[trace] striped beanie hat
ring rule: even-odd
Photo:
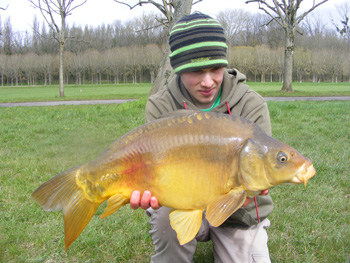
[[[197,12],[179,19],[170,32],[169,44],[171,49],[170,62],[176,74],[180,74],[186,72],[196,71],[207,68],[218,67],[224,67],[228,65],[226,54],[227,47],[226,43],[226,39],[223,28],[218,21],[207,15]]]

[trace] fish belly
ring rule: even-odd
[[[183,161],[180,163],[168,163],[155,167],[154,172],[155,176],[151,184],[150,190],[154,196],[157,196],[161,205],[178,209],[205,209],[210,202],[218,196],[228,192],[227,182],[228,180],[228,175],[223,163],[216,163],[200,160],[190,161]]]

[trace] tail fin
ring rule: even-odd
[[[32,198],[46,211],[50,211],[63,210],[63,214],[65,227],[65,247],[66,251],[70,245],[80,234],[89,222],[101,203],[94,203],[85,198],[83,190],[76,185],[76,174],[79,168],[78,166],[71,169],[63,172],[62,172],[43,184],[32,193]]]

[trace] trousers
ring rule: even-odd
[[[270,222],[267,218],[255,225],[248,227],[241,226],[237,227],[212,227],[203,215],[201,227],[195,239],[184,245],[180,245],[175,232],[170,225],[169,214],[170,209],[166,207],[162,207],[158,210],[148,209],[147,214],[151,217],[150,221],[151,228],[150,232],[155,248],[155,254],[151,258],[151,263],[188,263],[193,262],[193,256],[195,252],[198,240],[200,242],[212,240],[214,259],[216,263],[271,263],[267,244],[268,238],[266,228],[270,227]]]

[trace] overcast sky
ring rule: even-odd
[[[157,12],[156,8],[149,4],[138,7],[132,10],[125,6],[117,3],[112,0],[88,0],[83,6],[79,7],[73,11],[72,16],[68,17],[67,21],[70,25],[74,23],[77,25],[85,26],[86,25],[97,26],[103,23],[110,24],[117,20],[125,21],[139,15],[143,12]],[[31,25],[32,25],[35,14],[39,20],[42,20],[42,16],[38,10],[33,8],[27,0],[0,0],[0,7],[6,8],[8,5],[7,11],[0,10],[1,23],[4,23],[9,16],[14,31],[23,31],[27,30],[31,31]],[[203,0],[203,1],[193,6],[192,11],[200,11],[215,17],[216,14],[226,9],[233,9],[238,8],[253,12],[260,12],[255,4],[245,4],[245,0]],[[317,8],[316,11],[323,15],[328,22],[331,15],[335,17],[337,12],[335,6],[350,0],[329,0],[329,1]],[[301,9],[305,10],[311,7],[313,0],[304,0],[301,5]],[[76,3],[80,3],[84,0],[75,0]],[[136,2],[136,0],[126,0],[132,2]],[[316,0],[317,3],[322,0]]]

